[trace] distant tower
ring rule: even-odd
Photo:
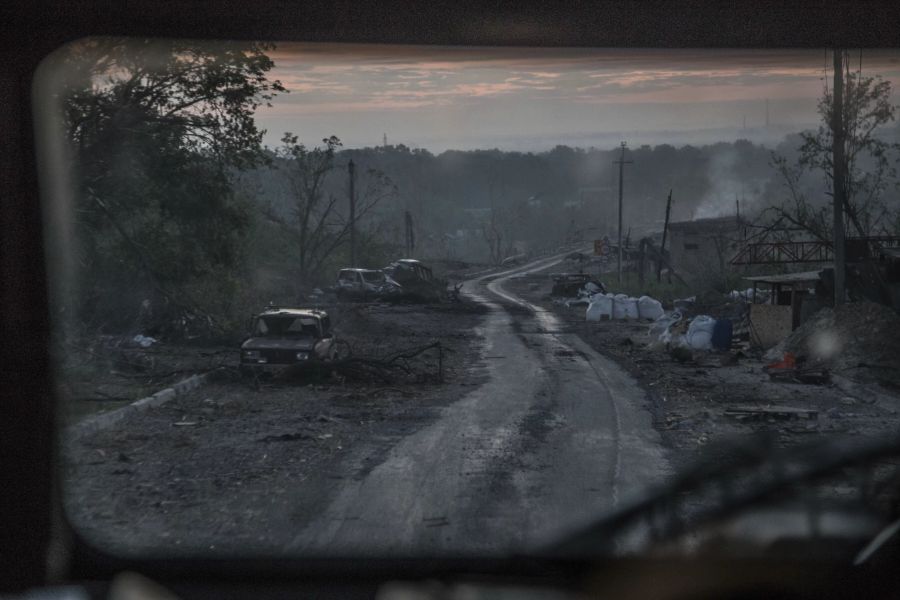
[[[383,135],[383,146],[386,147],[387,147],[387,137],[385,132]]]
[[[746,130],[746,115],[744,115],[743,118],[743,122],[742,129],[745,130]]]
[[[770,124],[769,115],[769,101],[767,98],[765,101],[765,126],[768,128]]]

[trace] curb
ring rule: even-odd
[[[149,396],[135,401],[130,404],[111,411],[94,415],[68,427],[67,432],[69,439],[75,439],[105,429],[121,421],[127,417],[152,407],[156,407],[194,390],[215,379],[225,370],[222,366],[212,371],[189,377]]]

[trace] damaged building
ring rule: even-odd
[[[670,223],[668,227],[670,263],[675,271],[686,277],[695,277],[708,272],[723,273],[731,268],[730,260],[747,239],[749,223],[743,218],[736,216],[727,217],[709,218]]]

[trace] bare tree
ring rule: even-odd
[[[281,171],[287,180],[290,192],[290,207],[287,215],[280,214],[270,206],[266,211],[266,218],[280,225],[294,241],[297,253],[297,276],[302,285],[311,284],[321,273],[324,261],[348,238],[351,226],[350,220],[339,207],[346,202],[346,195],[335,195],[328,180],[337,168],[336,153],[342,145],[336,135],[323,139],[323,145],[310,148],[299,142],[296,135],[287,132],[282,139],[282,146],[274,152],[279,160],[273,166]],[[387,176],[370,168],[366,172],[357,203],[355,219],[357,223],[383,199],[396,194],[396,188]]]
[[[847,224],[856,235],[864,236],[888,233],[896,224],[891,205],[885,198],[892,180],[896,183],[897,172],[888,155],[898,147],[877,136],[880,127],[895,121],[897,107],[891,103],[891,83],[878,76],[864,76],[861,71],[852,72],[848,60],[843,92],[843,121],[845,129],[845,146],[843,171],[846,175],[844,212]],[[773,152],[772,165],[780,176],[787,194],[784,202],[763,212],[763,216],[775,224],[799,228],[820,240],[827,241],[831,239],[832,207],[824,199],[810,198],[800,180],[805,173],[821,173],[830,189],[834,172],[832,149],[832,120],[834,93],[826,88],[818,104],[820,124],[815,132],[803,132],[798,159],[793,165],[782,155]]]
[[[505,196],[502,189],[499,198],[495,196],[495,179],[492,175],[489,185],[490,211],[488,219],[481,226],[483,238],[488,245],[489,259],[492,264],[498,264],[506,257],[512,254],[514,250],[513,230],[517,219],[512,210],[504,204]]]

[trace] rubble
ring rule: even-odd
[[[795,364],[793,372],[771,378],[763,367],[784,355],[783,348],[765,362],[760,352],[749,347],[748,315],[750,303],[710,291],[677,302],[678,309],[669,311],[648,325],[639,321],[606,319],[586,322],[581,308],[569,309],[549,301],[542,293],[522,285],[514,291],[555,312],[569,328],[593,348],[612,359],[629,372],[647,392],[647,409],[666,443],[672,448],[671,460],[678,464],[689,464],[707,443],[759,434],[769,435],[780,446],[789,446],[814,436],[843,435],[860,430],[873,435],[895,431],[900,402],[896,391],[874,383],[872,379],[854,382],[848,378],[851,371],[826,373],[815,364]],[[847,329],[838,326],[839,334],[851,337],[856,329],[866,340],[847,342],[851,345],[875,345],[881,352],[869,353],[865,361],[889,365],[900,374],[900,340],[884,340],[900,330],[898,317],[883,307],[856,307]],[[693,320],[713,328],[708,340],[712,346],[718,324],[727,339],[727,325],[732,325],[730,349],[716,353],[695,350],[675,342],[687,335]]]
[[[589,275],[584,273],[557,273],[550,276],[553,282],[553,286],[550,292],[551,297],[582,298],[587,297],[595,293],[601,293],[605,292],[604,286]]]
[[[835,309],[825,308],[816,313],[805,323],[767,353],[765,358],[772,360],[779,358],[786,352],[793,352],[799,362],[805,363],[810,367],[820,367],[844,374],[848,378],[866,381],[875,381],[895,387],[900,386],[900,317],[888,307],[869,301],[843,304]]]

